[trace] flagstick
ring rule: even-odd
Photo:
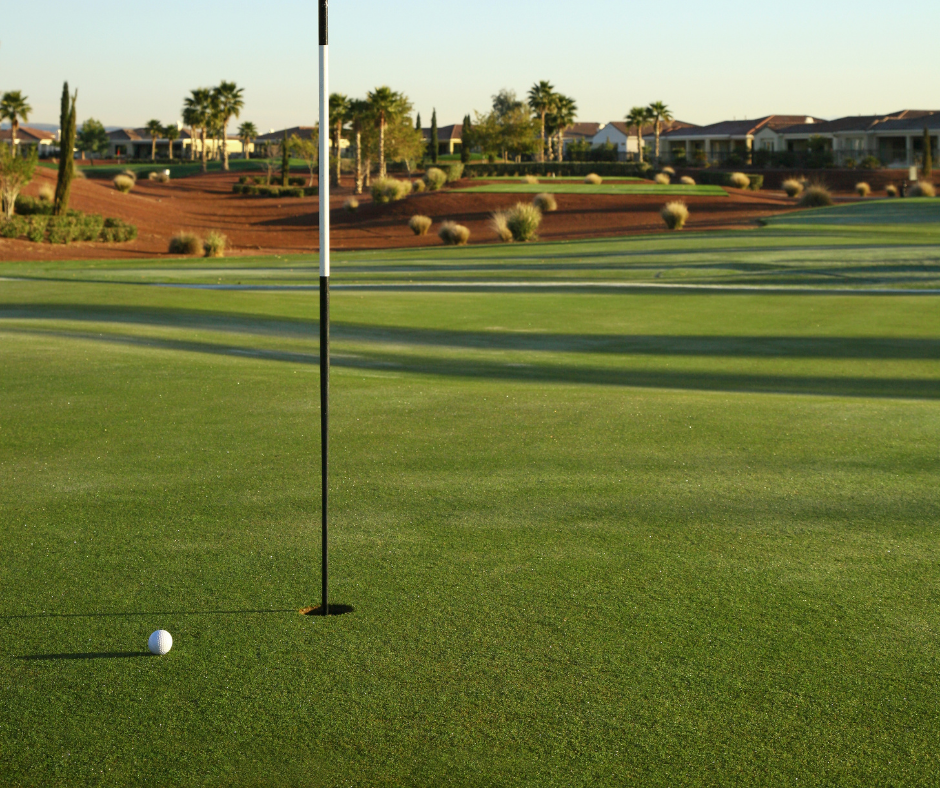
[[[321,609],[324,616],[329,615],[328,590],[328,428],[329,406],[329,275],[330,271],[329,204],[329,129],[328,106],[329,96],[328,73],[328,0],[319,0],[319,187],[320,301],[320,345],[321,447],[322,517],[322,600]]]

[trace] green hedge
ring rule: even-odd
[[[244,184],[236,183],[233,187],[233,193],[250,196],[269,197],[297,197],[314,196],[318,194],[318,187],[307,187],[302,185],[285,187],[274,185],[268,186],[249,183]],[[298,181],[302,184],[307,182],[303,179],[291,179],[291,182]]]
[[[87,214],[73,210],[62,216],[52,216],[43,214],[15,215],[12,219],[0,222],[0,237],[11,238],[24,238],[37,243],[46,241],[50,243],[65,244],[75,241],[90,241],[121,242],[133,240],[137,237],[137,228],[133,225],[114,218],[104,218],[97,214]]]
[[[463,173],[464,177],[478,177],[523,176],[528,175],[545,176],[553,173],[559,176],[582,176],[595,173],[603,177],[643,177],[651,174],[652,166],[647,163],[617,162],[566,162],[479,163],[473,162],[466,165]]]
[[[711,170],[704,170],[695,172],[694,177],[698,185],[715,185],[733,187],[731,180],[732,172],[717,171]],[[764,178],[763,174],[745,173],[750,180],[749,190],[759,191],[763,186]]]
[[[262,176],[249,176],[243,175],[238,178],[238,185],[254,185],[271,186],[266,182],[266,178]],[[307,179],[303,177],[292,177],[288,179],[289,186],[298,186],[302,187],[306,184]]]

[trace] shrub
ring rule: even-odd
[[[833,204],[832,196],[829,190],[822,184],[817,183],[809,186],[805,189],[798,200],[798,204],[802,207],[810,208],[830,206]]]
[[[199,255],[203,248],[202,240],[195,234],[191,232],[180,232],[171,237],[168,250],[170,254],[193,255]]]
[[[45,240],[49,218],[45,216],[33,216],[30,221],[26,233],[27,238],[32,242],[41,242]]]
[[[374,181],[371,190],[373,201],[377,203],[382,204],[400,200],[410,194],[412,190],[411,184],[407,181],[403,181],[393,178],[385,178]]]
[[[44,203],[51,204],[54,202],[55,190],[50,184],[43,184],[39,189],[38,196],[39,200]]]
[[[604,179],[601,176],[595,173],[589,173],[585,178],[585,183],[596,185],[600,185]]]
[[[539,183],[539,178],[533,175],[525,175],[522,180],[527,184],[534,185]]]
[[[863,169],[867,169],[872,170],[881,168],[882,165],[880,159],[872,155],[870,155],[862,159],[859,166]]]
[[[449,165],[446,172],[447,181],[448,183],[460,180],[463,174],[464,168],[464,163],[456,162]]]
[[[132,179],[136,184],[137,178],[137,174],[135,170],[131,169],[124,169],[121,174],[126,176]]]
[[[152,171],[148,173],[148,180],[153,181],[157,181],[158,177],[158,173],[156,171]]]
[[[921,180],[913,185],[910,192],[911,197],[936,197],[936,190],[932,182]]]
[[[303,198],[305,195],[305,191],[303,187],[292,187],[281,190],[281,194],[285,196],[299,198]]]
[[[523,242],[537,239],[537,232],[542,219],[542,212],[534,205],[519,202],[506,212],[506,224],[511,233],[513,240]]]
[[[87,179],[85,172],[80,168],[75,168],[73,172],[72,177],[77,180],[83,180]]]
[[[678,230],[682,229],[688,219],[689,213],[687,206],[682,201],[674,201],[666,204],[661,210],[661,215],[669,230]]]
[[[897,197],[898,192],[897,187],[890,183],[885,189],[886,195],[889,197]]]
[[[675,171],[672,167],[668,166],[662,168],[662,172],[663,172],[671,176],[675,176]]]
[[[504,242],[511,242],[513,239],[512,231],[509,229],[507,211],[498,211],[491,214],[491,218],[490,225],[500,240]]]
[[[114,177],[113,182],[116,189],[123,193],[128,193],[134,188],[136,181],[128,176],[123,174],[120,174]]]
[[[53,211],[53,204],[24,195],[17,195],[14,204],[14,213],[24,216],[31,215],[51,215]]]
[[[356,212],[359,207],[359,201],[354,197],[349,197],[344,202],[344,209],[348,212]]]
[[[442,223],[438,235],[445,244],[452,245],[462,245],[467,243],[470,235],[469,229],[463,226],[450,221],[446,221]]]
[[[156,176],[155,180],[161,183],[168,183],[171,179],[168,171],[161,171]]]
[[[545,212],[552,212],[557,210],[557,203],[553,195],[545,193],[540,193],[535,196],[533,200],[533,205],[544,213]]]
[[[219,258],[224,257],[227,241],[227,237],[223,234],[217,231],[210,231],[203,243],[203,248],[205,257]]]
[[[680,178],[680,182],[682,185],[695,186],[696,182],[692,177],[688,176],[683,176]]]
[[[137,229],[135,225],[128,223],[116,218],[108,218],[104,220],[100,236],[100,240],[107,242],[123,242],[135,240],[137,236]]]
[[[871,193],[871,189],[870,185],[866,182],[860,182],[855,185],[855,190],[859,196],[863,197],[867,197]]]
[[[431,218],[423,215],[413,215],[407,224],[415,235],[420,236],[426,235],[432,224]]]
[[[804,187],[803,183],[799,180],[793,178],[785,180],[782,184],[782,188],[786,192],[787,196],[792,198],[800,195]]]
[[[732,186],[741,189],[746,189],[750,187],[751,181],[747,174],[739,172],[733,172],[730,177],[730,182]]]
[[[432,191],[440,189],[447,181],[447,175],[441,170],[435,167],[431,167],[426,172],[425,179],[428,189]]]
[[[412,190],[416,193],[420,193],[426,191],[426,185],[423,180],[417,179],[412,182]]]
[[[672,182],[668,174],[662,172],[657,174],[654,178],[655,183],[662,185],[668,185]]]

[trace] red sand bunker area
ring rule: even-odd
[[[81,179],[73,183],[70,207],[131,222],[138,227],[138,238],[131,243],[75,243],[64,246],[0,238],[0,260],[115,259],[166,256],[170,237],[181,230],[204,235],[214,229],[228,236],[228,255],[288,254],[315,253],[318,249],[318,198],[271,198],[237,195],[232,192],[238,173],[215,173],[182,178],[165,184],[141,179],[130,194],[119,193],[109,180]],[[353,195],[352,179],[344,176],[344,186],[331,188],[331,248],[338,250],[439,246],[435,225],[449,219],[470,228],[470,243],[496,243],[497,237],[489,225],[491,212],[531,199],[531,194],[460,194],[447,190],[412,195],[401,201],[383,205],[373,204],[369,194],[357,195],[360,205],[356,213],[343,210],[343,202]],[[660,195],[577,195],[557,194],[558,211],[545,213],[539,235],[542,240],[580,239],[666,231],[659,212],[667,199]],[[792,209],[795,203],[778,193],[758,193],[729,189],[727,197],[683,196],[691,214],[686,229],[695,230],[756,227],[761,218]],[[428,216],[436,223],[428,236],[416,237],[406,224],[415,213]],[[38,167],[36,178],[23,192],[34,197],[43,184],[55,185],[55,171]]]

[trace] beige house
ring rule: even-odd
[[[26,146],[37,146],[39,157],[46,157],[52,155],[58,148],[58,134],[22,125],[17,128],[16,146],[19,151]],[[0,131],[0,144],[10,145],[12,141],[12,129],[3,127]]]
[[[690,162],[697,161],[720,165],[733,156],[747,159],[755,147],[755,141],[761,132],[767,130],[774,131],[799,124],[810,125],[824,122],[820,119],[806,115],[770,115],[754,120],[740,120],[724,121],[706,126],[671,129],[663,134],[661,140],[663,158],[673,161],[684,160]]]
[[[460,151],[462,144],[462,124],[451,124],[446,126],[438,127],[438,154],[453,154]],[[431,127],[421,129],[426,144],[431,138]]]
[[[108,132],[109,141],[108,158],[141,159],[151,159],[153,143],[147,128],[125,128]],[[189,160],[194,150],[194,158],[201,158],[201,139],[197,136],[194,140],[188,129],[178,124],[179,136],[173,143],[172,159]],[[245,156],[243,142],[237,136],[229,134],[226,139],[226,146],[229,156],[237,158]],[[208,158],[217,158],[221,156],[221,141],[206,136],[206,150]],[[156,157],[162,159],[169,159],[170,141],[164,137],[157,137],[156,142]],[[249,156],[254,150],[254,143],[250,143],[248,147]]]
[[[596,147],[605,145],[609,143],[616,146],[619,160],[632,160],[638,154],[638,147],[636,129],[623,121],[612,121],[601,127],[592,138],[592,144]],[[699,128],[687,122],[673,120],[661,125],[660,144],[662,157],[666,157],[668,150],[665,142],[667,133]],[[642,127],[641,136],[645,148],[649,150],[651,156],[655,145],[655,127],[652,123]]]

